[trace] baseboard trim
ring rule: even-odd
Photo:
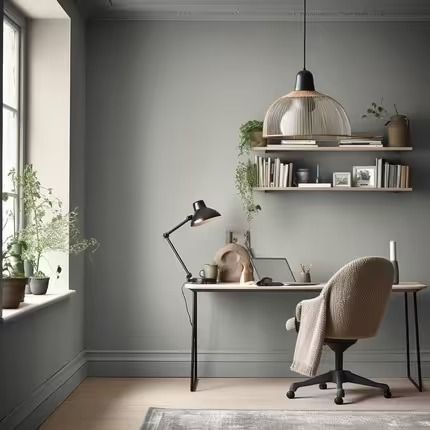
[[[138,351],[116,350],[88,350],[80,353],[42,384],[25,400],[0,421],[0,430],[35,430],[67,397],[87,376],[110,377],[188,377],[190,372],[190,353],[186,351]],[[272,352],[268,353],[258,352],[212,351],[202,351],[199,355],[199,376],[204,377],[289,377],[298,375],[289,370],[292,357],[290,352]],[[353,351],[346,356],[345,363],[358,373],[362,373],[370,377],[405,377],[405,352],[400,350],[390,351],[368,351]],[[424,350],[421,355],[423,376],[430,377],[430,350]],[[321,372],[332,367],[332,357],[325,352],[321,362]]]
[[[182,351],[129,351],[107,350],[87,350],[88,376],[125,377],[187,377],[190,372],[190,353]],[[298,376],[289,369],[292,359],[291,353],[283,352],[272,352],[268,353],[254,352],[236,352],[226,351],[218,352],[204,351],[199,354],[199,375],[203,377],[285,377]],[[370,377],[376,376],[383,377],[404,377],[406,367],[405,352],[400,350],[390,351],[362,351],[353,351],[345,357],[345,363],[355,371],[364,373]],[[430,376],[430,351],[425,350],[421,353],[423,376]],[[320,365],[322,370],[332,368],[333,357],[325,352]]]
[[[87,376],[87,363],[85,350],[77,355],[77,356],[67,363],[53,375],[36,389],[30,396],[17,406],[6,416],[0,422],[0,430],[8,430],[12,429],[27,430],[35,430],[67,397]]]

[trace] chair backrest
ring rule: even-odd
[[[350,262],[333,275],[323,290],[328,298],[328,305],[326,338],[339,339],[355,339],[366,338],[375,336],[381,323],[392,288],[393,280],[393,267],[390,261],[380,257],[365,257]]]

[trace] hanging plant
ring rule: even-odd
[[[253,187],[257,186],[257,173],[255,164],[254,164],[250,160],[246,161],[239,161],[236,171],[235,180],[236,184],[236,188],[241,198],[243,207],[247,215],[248,222],[252,221],[255,214],[262,209],[260,205],[256,204],[254,200]]]
[[[235,174],[235,180],[236,188],[241,199],[243,207],[246,213],[248,222],[251,222],[254,216],[261,210],[261,206],[255,203],[254,198],[253,188],[258,185],[257,170],[255,165],[249,158],[250,151],[252,147],[264,144],[262,136],[263,122],[256,120],[251,120],[244,124],[240,128],[240,135],[238,161]]]
[[[251,148],[255,146],[264,146],[264,140],[262,136],[263,122],[258,120],[251,120],[241,125],[240,130],[239,155],[249,154]]]

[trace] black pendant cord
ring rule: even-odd
[[[303,70],[306,70],[306,24],[307,4],[307,0],[304,0],[304,9],[303,28],[303,52]]]

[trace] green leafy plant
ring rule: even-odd
[[[26,247],[23,253],[23,259],[32,262],[35,272],[35,277],[42,278],[46,276],[40,269],[41,258],[49,251],[58,251],[73,254],[78,254],[87,250],[94,251],[100,246],[95,238],[86,239],[81,237],[79,226],[79,214],[77,208],[69,212],[63,212],[61,200],[54,196],[52,188],[46,188],[42,186],[32,165],[26,165],[21,176],[11,169],[10,175],[16,189],[20,189],[22,198],[25,221],[25,226],[18,234],[20,240],[26,242]]]
[[[241,125],[240,130],[239,154],[239,156],[246,154],[248,154],[252,146],[252,138],[254,132],[261,132],[263,129],[263,122],[258,120],[251,120]]]
[[[12,244],[10,243],[6,246],[6,250],[2,251],[2,277],[13,278],[24,278],[25,276],[22,270],[20,270],[20,265],[12,262],[17,258],[17,255],[13,253],[12,249]]]
[[[253,191],[253,187],[257,186],[257,175],[256,166],[249,160],[245,161],[239,161],[236,171],[235,178],[236,188],[241,198],[243,207],[247,215],[248,222],[252,221],[253,217],[260,209],[261,211],[261,206],[255,203],[254,198]]]

